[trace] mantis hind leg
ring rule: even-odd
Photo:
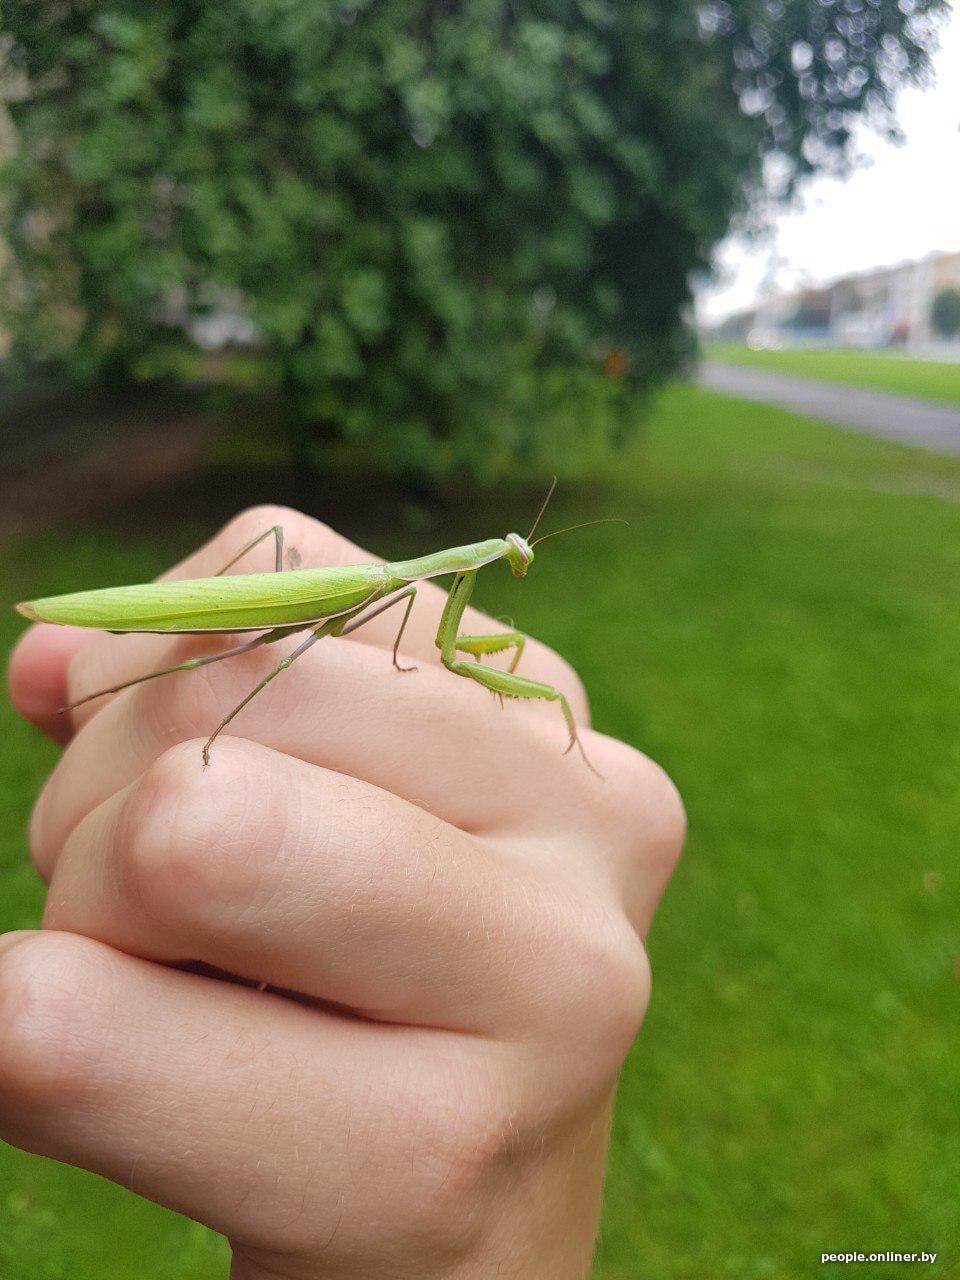
[[[406,597],[410,598],[394,647],[394,660],[399,669],[403,670],[396,661],[396,654],[412,605],[412,598],[416,593],[415,588],[406,588],[391,599],[370,610],[363,617],[364,611],[376,596],[375,591],[359,605],[328,618],[305,639],[244,697],[220,723],[205,743],[202,752],[204,765],[209,765],[210,748],[224,728],[274,679],[319,640],[328,636],[344,635]],[[304,630],[303,626],[276,629],[267,635],[274,639],[286,634]]]
[[[319,640],[331,635],[337,636],[346,634],[399,601],[403,597],[410,597],[394,647],[394,661],[400,670],[410,670],[400,667],[396,660],[396,654],[412,605],[415,588],[408,588],[363,615],[367,602],[358,607],[329,618],[318,627],[290,654],[285,658],[241,700],[220,723],[205,743],[202,752],[204,766],[209,765],[210,750],[214,742],[226,726],[274,679]],[[303,631],[304,627],[280,628],[269,634],[274,640],[294,631]],[[256,647],[253,642],[241,648]]]
[[[304,628],[300,627],[282,627],[267,631],[246,642],[217,653],[191,658],[172,666],[147,673],[114,686],[96,691],[60,708],[60,712],[68,712],[97,698],[122,691],[138,684],[166,675],[182,671],[192,670],[249,652],[265,644],[273,642]]]
[[[61,713],[70,711],[96,698],[121,691],[136,684],[165,675],[196,668],[247,652],[257,647],[304,628],[294,627],[273,629],[252,640],[217,654],[187,660],[179,664],[152,672],[109,688],[105,688],[60,708]],[[283,572],[283,526],[276,525],[257,536],[213,576],[221,576],[256,546],[270,536],[274,536],[276,545],[275,572]],[[288,553],[293,568],[299,563],[299,555],[292,546]]]
[[[202,752],[204,766],[210,765],[210,750],[215,740],[229,723],[276,677],[319,640],[337,631],[337,625],[342,619],[330,619],[314,631],[290,654],[285,658],[241,700],[220,723],[204,744]]]
[[[275,540],[275,572],[283,572],[283,555],[284,535],[282,526],[276,525],[264,531],[242,548],[215,576],[222,576],[235,564],[263,541],[269,537],[273,536]],[[300,557],[295,548],[291,547],[288,553],[291,563],[291,568],[295,568],[299,563]]]

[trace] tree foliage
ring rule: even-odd
[[[78,380],[122,375],[186,320],[232,306],[249,316],[299,414],[369,444],[388,460],[433,470],[459,466],[493,473],[530,454],[543,421],[537,411],[544,370],[571,372],[605,369],[612,409],[622,388],[648,385],[675,370],[689,344],[683,321],[690,280],[756,184],[763,154],[777,153],[783,173],[798,173],[842,158],[855,116],[886,117],[894,83],[923,71],[939,0],[434,0],[104,0],[7,0],[3,9],[7,94],[15,142],[6,166],[5,234],[11,257],[4,299],[16,357],[58,364]]]
[[[948,287],[941,290],[936,294],[932,304],[931,319],[934,330],[942,337],[953,338],[960,335],[960,289]]]

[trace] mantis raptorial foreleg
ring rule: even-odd
[[[515,671],[521,657],[527,638],[520,632],[507,632],[494,635],[465,636],[461,635],[456,637],[456,651],[472,654],[479,663],[482,655],[505,651],[515,647],[515,652],[508,669],[509,674]]]
[[[565,695],[555,687],[507,672],[456,658],[459,649],[474,653],[484,639],[492,645],[486,652],[496,651],[494,647],[505,649],[516,643],[515,633],[489,637],[459,637],[457,631],[474,587],[477,570],[457,574],[444,608],[436,639],[443,665],[453,673],[475,681],[501,697],[559,702],[570,737],[565,754],[576,745],[585,763],[595,773],[580,741],[574,716]],[[522,649],[520,645],[513,665],[514,667]]]

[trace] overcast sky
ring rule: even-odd
[[[942,33],[941,48],[934,61],[936,80],[928,89],[908,88],[899,95],[897,117],[906,136],[906,144],[896,147],[864,129],[858,136],[858,147],[869,161],[845,180],[815,178],[805,187],[800,210],[778,216],[769,234],[757,245],[735,235],[723,242],[716,254],[717,280],[698,296],[698,312],[703,319],[716,319],[751,304],[774,267],[779,284],[786,287],[805,282],[821,282],[843,274],[921,257],[935,250],[960,250],[960,8],[955,8]]]

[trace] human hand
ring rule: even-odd
[[[444,593],[423,583],[403,646],[420,670],[398,676],[388,660],[397,622],[382,616],[352,638],[324,640],[247,708],[201,768],[200,744],[223,715],[277,662],[273,649],[144,684],[75,711],[68,746],[38,801],[31,827],[32,856],[49,889],[43,930],[0,938],[0,1134],[15,1145],[93,1170],[227,1234],[234,1249],[234,1280],[433,1277],[580,1280],[590,1272],[614,1083],[650,995],[643,939],[681,847],[684,817],[675,790],[656,765],[624,744],[585,730],[586,747],[604,782],[570,754],[557,707],[513,702],[502,716],[482,689],[440,668],[433,641]],[[110,636],[42,626],[28,630],[10,663],[13,702],[41,727],[60,733],[53,709],[65,701],[228,641],[222,637]],[[241,515],[173,575],[208,575],[262,529],[279,522],[308,566],[371,558],[320,524],[293,511],[259,508]],[[587,705],[577,678],[549,648],[529,642],[521,671],[565,690],[582,727]],[[469,631],[492,630],[490,621],[471,610]]]

